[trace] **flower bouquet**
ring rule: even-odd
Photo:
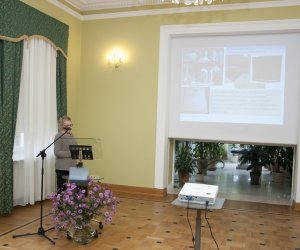
[[[91,230],[90,223],[93,218],[103,219],[103,224],[112,223],[112,216],[115,214],[117,206],[119,203],[119,199],[113,195],[112,191],[108,189],[107,185],[102,184],[90,178],[89,177],[87,187],[80,187],[73,183],[66,183],[65,189],[51,194],[52,204],[51,216],[54,223],[54,228],[58,231],[63,231],[75,241],[85,244],[89,242],[95,235],[95,230]]]

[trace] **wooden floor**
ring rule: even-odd
[[[54,246],[45,238],[38,235],[14,238],[11,236],[26,233],[36,233],[40,225],[40,203],[33,206],[19,207],[14,208],[13,213],[8,216],[0,216],[0,249],[11,250],[15,249],[26,250],[35,250],[62,249],[66,250],[87,249],[112,250],[153,250],[178,250],[193,249],[192,235],[187,218],[187,209],[173,206],[171,202],[177,197],[169,196],[162,198],[154,198],[120,194],[121,202],[112,224],[103,226],[100,236],[87,245],[76,244],[69,240],[63,235],[59,235],[52,229],[45,234],[56,242]],[[289,207],[278,205],[270,205],[258,203],[231,201],[226,200],[222,209],[208,212],[207,217],[213,233],[220,250],[237,250],[241,249],[256,250],[300,250],[300,212],[295,212]],[[202,213],[202,221],[201,250],[214,250],[218,249],[212,238],[204,213]],[[46,229],[52,226],[49,219],[50,201],[45,201],[44,208],[43,228]],[[193,233],[195,230],[195,219],[196,213],[193,209],[188,211]]]

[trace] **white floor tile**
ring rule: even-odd
[[[208,171],[206,176],[204,176],[204,182],[202,183],[208,184],[219,185],[219,190],[218,197],[221,197],[232,200],[236,200],[258,202],[273,204],[290,205],[292,204],[291,195],[291,178],[285,177],[284,183],[281,184],[273,183],[271,177],[271,173],[268,169],[263,169],[260,185],[250,185],[250,176],[249,171],[241,169],[236,169],[237,164],[235,163],[226,162],[225,167],[223,168],[218,168],[214,171]],[[174,183],[168,187],[168,193],[174,194],[178,194],[180,189],[177,175],[175,173]],[[190,176],[190,182],[196,182],[194,176]]]

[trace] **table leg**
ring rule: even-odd
[[[195,238],[195,250],[200,250],[201,246],[201,209],[197,209],[196,223]]]

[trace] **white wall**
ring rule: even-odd
[[[168,136],[169,114],[169,92],[170,88],[168,84],[168,70],[169,46],[172,37],[197,34],[223,34],[253,32],[258,32],[262,33],[267,32],[280,32],[284,31],[300,33],[300,19],[293,20],[259,21],[248,22],[222,23],[201,24],[195,25],[184,25],[162,26],[160,34],[160,58],[159,67],[158,90],[157,110],[156,141],[155,177],[155,188],[163,189],[167,187],[167,176],[169,164],[169,159],[168,155],[169,149]],[[300,135],[297,146],[293,176],[292,198],[296,203],[300,203],[300,187],[297,186],[297,181],[300,180],[300,163],[299,159],[300,153],[299,147],[300,141]]]

